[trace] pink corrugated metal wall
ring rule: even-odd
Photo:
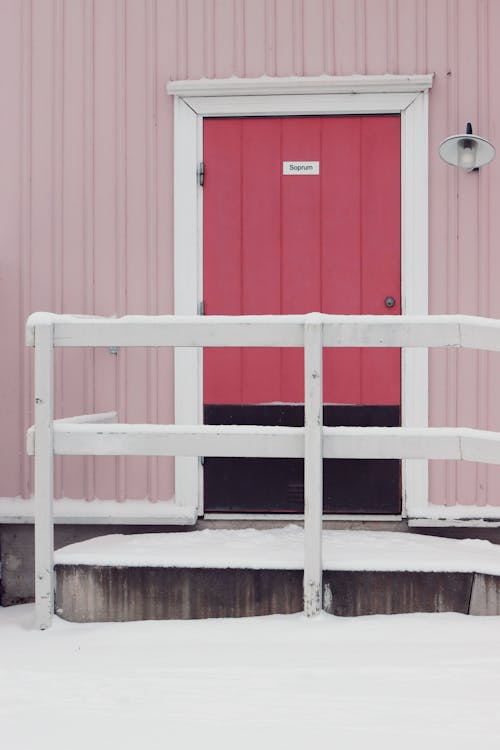
[[[29,462],[24,453],[24,432],[31,419],[31,354],[22,347],[25,317],[35,309],[103,314],[172,312],[172,101],[164,91],[169,79],[229,76],[412,73],[436,73],[430,99],[430,295],[432,312],[465,312],[500,317],[500,158],[478,174],[463,175],[439,162],[436,146],[443,137],[461,130],[469,119],[477,131],[498,142],[500,99],[498,93],[500,2],[489,0],[0,0],[0,70],[2,99],[0,193],[1,218],[0,295],[2,334],[0,460],[0,497],[31,494]],[[124,350],[117,357],[101,349],[93,353],[66,351],[57,363],[59,411],[65,414],[116,408],[127,421],[170,421],[172,417],[172,353]],[[500,427],[499,359],[469,352],[432,355],[431,416],[434,424]],[[166,498],[172,495],[172,464],[156,459],[70,459],[57,463],[57,494],[73,497]],[[482,466],[433,465],[431,494],[435,501],[500,504],[500,471]]]

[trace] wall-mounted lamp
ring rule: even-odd
[[[448,164],[459,167],[468,172],[476,170],[492,161],[495,155],[495,148],[488,140],[472,134],[472,127],[469,121],[466,127],[466,133],[449,137],[442,142],[439,147],[439,155]]]

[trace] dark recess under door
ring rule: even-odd
[[[228,458],[206,458],[204,464],[204,512],[251,513],[302,513],[304,508],[303,490],[304,480],[302,459]],[[397,514],[401,513],[400,460],[339,459],[324,459],[324,512],[342,514]],[[217,404],[204,406],[204,424],[276,425],[291,426],[304,426],[304,410],[302,405],[225,405]],[[400,406],[358,405],[325,405],[324,410],[324,426],[398,426],[400,422]]]

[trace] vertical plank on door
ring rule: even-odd
[[[322,119],[321,172],[321,251],[322,255],[321,294],[321,312],[335,314],[359,314],[361,307],[361,286],[351,280],[360,278],[361,271],[360,188],[360,145],[361,117],[337,117]],[[344,403],[361,404],[360,366],[361,354],[359,349],[324,349],[324,398],[326,403]]]
[[[400,272],[400,212],[392,209],[400,204],[400,121],[398,116],[363,117],[361,127],[362,200],[361,211],[362,243],[362,275],[361,279],[362,293],[362,314],[399,314],[401,309],[400,300],[401,291]],[[362,352],[362,402],[366,404],[400,404],[400,352],[396,349],[367,349]],[[390,309],[385,307],[384,298],[391,295],[396,301],[396,306]]]
[[[320,212],[320,176],[312,175],[282,176],[282,310],[282,314],[300,314],[318,310],[320,297],[321,259],[320,245],[321,241]],[[282,161],[320,161],[321,137],[321,119],[314,118],[291,118],[282,120]],[[282,380],[281,401],[291,403],[304,402],[303,368],[303,351],[290,349],[282,351]]]
[[[241,313],[241,136],[242,120],[206,120],[204,127],[204,140],[206,184],[216,185],[217,189],[206,189],[204,197],[204,295],[207,300],[217,300],[217,309],[211,309],[209,302],[205,313],[236,315]],[[241,349],[213,348],[204,351],[204,403],[241,403],[242,393],[241,387],[242,357]]]
[[[281,122],[275,118],[263,118],[262,120],[248,119],[242,122],[242,268],[242,314],[275,314],[280,312],[281,255],[280,250],[280,238]],[[270,402],[279,399],[280,383],[280,349],[247,349],[242,352],[242,403]]]

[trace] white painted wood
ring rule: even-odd
[[[197,175],[199,163],[197,150],[198,136],[198,118],[191,108],[180,98],[175,98],[174,103],[174,140],[178,147],[174,151],[174,285],[175,289],[174,310],[176,315],[196,315],[199,298],[197,259],[196,253],[185,252],[185,248],[196,248],[198,235],[197,226],[198,206],[201,196]]]
[[[110,341],[115,341],[117,346],[164,346],[187,347],[216,346],[236,346],[240,340],[245,340],[248,347],[271,346],[281,337],[283,347],[296,347],[302,345],[303,337],[303,316],[214,316],[200,317],[195,314],[183,316],[162,316],[156,317],[138,316],[113,319],[81,319],[77,321],[64,320],[64,316],[54,322],[54,345],[58,347],[108,346]],[[189,404],[178,404],[179,416],[185,416],[198,414],[196,398]],[[185,352],[186,356],[192,355],[193,372],[186,385],[198,388],[196,361],[197,352]]]
[[[402,165],[401,195],[402,229],[402,314],[426,314],[428,310],[428,91],[432,85],[432,75],[392,76],[306,77],[180,81],[168,83],[167,91],[179,101],[184,101],[197,115],[201,124],[204,116],[232,116],[325,115],[395,113],[401,114],[401,143]],[[428,420],[428,376],[427,351],[402,352],[402,424],[424,425]],[[176,279],[176,288],[189,296],[199,282],[201,265],[200,243],[202,224],[200,213],[193,210],[192,186],[180,191],[176,185],[176,217],[197,226],[197,240],[176,249],[176,253],[189,254],[198,263],[198,274]],[[428,475],[426,462],[403,464],[403,515],[407,515],[407,508],[428,503]],[[178,168],[182,169],[195,152],[201,160],[200,136],[191,138],[177,130],[174,146]],[[185,371],[176,371],[176,400],[202,399],[200,380],[190,388],[188,365]]]
[[[109,412],[81,415],[54,420],[54,425],[62,422],[79,423],[101,423],[118,422],[118,415],[116,411]],[[35,451],[35,425],[28,427],[26,438],[26,451],[28,455],[34,455]]]
[[[54,489],[53,418],[53,398],[54,376],[53,347],[53,328],[51,323],[45,323],[37,326],[35,335],[34,376],[36,450],[34,464],[35,524],[35,578],[36,624],[38,628],[43,629],[50,627],[54,609],[53,542],[53,493]]]
[[[430,316],[426,315],[323,315],[324,335],[324,346],[339,347],[351,346],[362,347],[455,347],[460,346],[460,336],[461,316],[449,315]]]
[[[192,525],[197,521],[198,515],[197,508],[180,506],[171,500],[156,502],[129,499],[125,503],[114,500],[97,500],[90,502],[80,499],[59,499],[54,501],[54,524],[89,524],[166,525]],[[0,523],[23,524],[34,524],[35,503],[33,498],[29,499],[0,497]],[[246,520],[269,520],[269,514],[219,513],[205,514],[205,519]],[[303,521],[303,514],[275,514],[272,521]],[[399,516],[371,515],[367,520],[380,521],[400,521]],[[325,519],[340,521],[345,520],[345,516],[324,514]]]
[[[401,159],[402,225],[401,243],[402,311],[405,315],[427,315],[428,311],[428,104],[428,90],[415,98],[411,106],[401,113],[402,145]],[[401,357],[402,379],[401,408],[401,425],[408,427],[426,427],[428,423],[429,404],[428,399],[428,352],[426,348],[417,349],[403,348]],[[429,493],[428,460],[402,461],[403,516],[408,516],[416,505],[427,506]],[[449,345],[453,339],[450,331]]]
[[[114,423],[118,422],[118,413],[115,411],[111,411],[107,412],[85,414],[62,418],[54,420],[54,424],[75,423],[75,424],[110,423]]]
[[[304,608],[307,616],[318,615],[322,605],[321,533],[322,529],[322,458],[397,458],[417,460],[432,458],[476,461],[500,465],[500,432],[461,428],[397,427],[322,427],[322,366],[323,346],[427,346],[459,345],[496,351],[500,348],[500,321],[466,316],[333,316],[311,313],[304,316],[254,316],[243,318],[223,317],[209,320],[188,316],[184,318],[131,318],[112,321],[112,332],[123,334],[125,344],[144,345],[140,334],[164,334],[156,345],[167,345],[174,335],[177,345],[207,344],[234,345],[236,331],[238,345],[262,345],[263,336],[268,346],[283,346],[283,334],[289,345],[303,345],[305,366],[305,428],[224,425],[133,425],[116,423],[116,412],[77,416],[53,421],[53,351],[55,330],[59,346],[73,345],[75,338],[92,346],[96,330],[110,334],[110,321],[103,319],[89,321],[81,318],[70,320],[70,316],[42,315],[32,317],[27,339],[35,344],[35,439],[33,447],[33,427],[28,432],[28,443],[35,451],[35,539],[36,623],[42,629],[50,627],[54,604],[53,555],[53,453],[64,455],[150,455],[199,456],[304,457],[305,537],[304,574]],[[469,506],[411,506],[412,519],[459,520],[458,513],[473,521],[500,518],[500,507],[482,511],[483,519],[477,519],[478,508]],[[188,514],[194,521],[198,508],[196,498],[192,496]],[[302,342],[296,340],[299,332],[303,334]]]
[[[496,519],[500,521],[500,506],[486,505],[488,506],[464,505],[444,505],[431,503],[418,515],[412,515],[411,521],[419,520],[428,521],[432,520],[455,521],[485,521],[485,526],[488,526],[489,521]]]
[[[228,521],[237,520],[254,521],[258,520],[273,521],[284,521],[288,522],[295,521],[303,521],[304,514],[293,513],[289,514],[283,513],[274,513],[271,520],[268,513],[205,513],[204,520],[224,520]],[[368,514],[362,518],[365,521],[401,522],[401,517],[397,515]],[[350,521],[352,516],[344,514],[334,514],[325,512],[323,515],[325,521],[333,522]]]
[[[26,435],[26,451],[27,455],[34,455],[35,451],[35,426],[33,425],[28,428]]]
[[[460,440],[460,459],[466,461],[470,461],[482,463],[500,464],[500,433],[496,432],[471,429],[462,429]]]
[[[322,543],[323,485],[323,376],[322,316],[316,312],[306,316],[304,336],[304,389],[305,393],[304,410],[305,428],[304,447],[304,611],[307,617],[317,616],[322,610]]]
[[[274,96],[290,94],[351,93],[359,94],[369,92],[418,92],[426,90],[432,86],[433,74],[415,75],[388,75],[370,75],[332,76],[324,75],[312,77],[274,77],[264,76],[257,78],[245,78],[231,77],[224,79],[207,79],[170,81],[167,85],[167,92],[180,97],[193,96],[210,97],[264,95]]]
[[[170,455],[189,456],[305,457],[305,428],[272,426],[206,425],[159,425],[155,424],[85,423],[58,420],[53,423],[53,452],[57,455]],[[468,428],[353,427],[322,427],[315,422],[312,426],[309,419],[309,434],[320,440],[319,451],[326,458],[388,458],[462,460],[495,464],[500,463],[500,433]],[[321,449],[321,435],[323,435],[323,448]]]
[[[199,299],[197,309],[198,316],[205,314],[203,278],[203,203],[204,189],[198,183],[198,220],[196,225],[198,246],[197,251],[198,295]],[[198,397],[197,403],[198,411],[198,423],[202,424],[204,420],[203,388],[204,376],[204,364],[203,351],[198,349],[197,367],[194,373],[197,377]],[[196,467],[197,485],[196,489],[199,515],[203,515],[204,492],[203,457],[198,457]],[[197,117],[197,157],[199,165],[204,159],[204,123],[203,118]],[[182,497],[182,490],[188,485],[182,480],[180,485],[181,493],[178,497]],[[189,461],[192,459],[185,459],[181,457],[175,462]],[[186,498],[187,503],[190,498]]]
[[[283,457],[302,458],[305,454],[305,428],[272,426],[124,424],[116,423],[100,424],[59,421],[53,422],[53,451],[55,455],[145,455]],[[323,435],[323,447],[318,450],[326,458],[420,459],[461,460],[496,464],[500,464],[500,433],[468,428],[355,427],[322,427],[315,423],[308,432],[317,440]]]
[[[324,458],[378,458],[423,459],[432,458],[456,460],[461,460],[461,441],[462,431],[457,428],[453,429],[445,428],[418,428],[396,427],[387,428],[381,427],[324,427]]]
[[[239,346],[258,347],[265,346],[298,347],[303,344],[303,328],[307,316],[298,315],[196,316],[190,315],[150,316],[128,316],[121,318],[94,318],[90,316],[51,315],[50,319],[53,330],[53,346],[60,347],[108,346],[110,341],[117,341],[120,346],[166,346],[195,348],[206,346],[228,347]],[[500,320],[463,315],[332,315],[320,314],[324,332],[324,346],[331,347],[458,347],[500,352]]]
[[[307,319],[304,315],[257,315],[200,317],[196,315],[130,316],[119,318],[95,318],[91,316],[53,315],[47,316],[50,324],[54,328],[54,347],[102,346],[112,339],[118,339],[125,346],[167,346],[233,346],[239,336],[245,337],[245,346],[273,345],[281,336],[284,340],[279,346],[294,347],[302,345],[303,337],[302,327]],[[427,347],[456,346],[494,351],[500,350],[500,320],[464,315],[333,315],[321,314],[324,328],[324,346],[394,346]],[[32,324],[34,330],[41,324],[35,320]]]
[[[464,320],[460,324],[460,344],[463,348],[480,349],[487,351],[500,351],[500,329],[497,324],[497,320],[485,318],[470,318],[463,316]]]
[[[353,113],[353,108],[356,108],[356,114],[389,114],[398,113],[409,107],[418,93],[370,93],[346,94],[286,95],[273,97],[261,95],[225,97],[218,99],[214,97],[188,97],[184,100],[199,116],[206,117],[241,116],[308,116],[313,108],[316,115],[344,115]]]
[[[192,525],[196,523],[198,516],[196,507],[181,507],[171,501],[150,502],[142,500],[128,500],[124,502],[113,500],[98,500],[90,502],[80,499],[60,499],[54,501],[53,519],[55,524],[85,524],[96,525],[109,524],[132,525]],[[35,499],[24,500],[19,498],[0,498],[0,523],[33,524],[35,520]]]
[[[433,528],[447,528],[451,527],[462,528],[500,528],[500,517],[497,511],[491,516],[489,512],[492,506],[488,506],[484,515],[487,515],[487,518],[482,517],[460,518],[447,517],[439,518],[428,518],[424,517],[418,518],[408,518],[408,527]],[[462,506],[453,506],[459,513]],[[450,506],[436,506],[439,508]],[[495,511],[494,506],[491,510]]]
[[[54,452],[58,455],[102,455],[193,456],[290,457],[300,458],[304,456],[304,428],[283,427],[275,426],[265,427],[226,425],[201,425],[111,424],[96,425],[88,424],[55,424],[54,429]]]
[[[191,108],[180,98],[176,98],[174,104],[174,141],[180,145],[174,152],[174,311],[176,315],[196,316],[201,298],[198,250],[198,218],[200,214],[202,193],[197,176],[200,158],[198,151],[198,118]],[[176,349],[174,353],[175,402],[174,411],[176,424],[195,424],[201,421],[202,383],[200,371],[202,362],[201,351],[194,349]],[[199,505],[199,458],[180,456],[175,458],[175,493],[176,503],[183,506]],[[185,248],[194,248],[194,252],[185,252]],[[184,393],[190,393],[186,399]]]

